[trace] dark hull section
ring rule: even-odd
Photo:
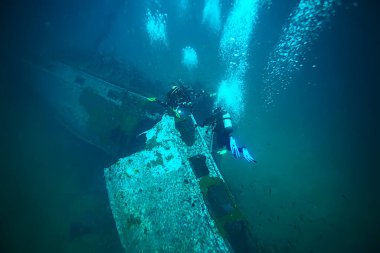
[[[124,156],[137,151],[145,141],[138,138],[138,134],[152,127],[159,119],[163,111],[159,105],[148,101],[146,97],[130,91],[122,87],[114,85],[108,82],[75,68],[60,62],[52,61],[47,63],[37,64],[28,62],[24,62],[25,67],[32,77],[32,86],[45,102],[57,119],[72,132],[84,140],[102,149],[108,153],[116,157]]]

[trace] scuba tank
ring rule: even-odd
[[[230,132],[232,132],[233,128],[232,130],[232,123],[230,114],[227,112],[225,112],[222,117],[223,121],[223,126],[225,130],[225,131]]]

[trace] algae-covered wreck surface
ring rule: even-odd
[[[201,131],[197,131],[193,145],[188,147],[182,139],[180,133],[176,130],[174,118],[165,115],[159,123],[145,133],[146,137],[146,149],[142,151],[121,159],[116,163],[105,170],[105,175],[111,206],[119,235],[123,246],[127,252],[254,252],[255,245],[249,227],[236,205],[201,135]]]

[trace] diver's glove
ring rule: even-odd
[[[235,140],[231,135],[230,138],[230,148],[232,153],[235,158],[239,158],[240,156],[240,154]]]
[[[250,154],[247,148],[242,148],[243,157],[248,161],[251,162],[255,162],[256,164],[256,161]]]

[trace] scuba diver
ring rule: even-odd
[[[172,86],[171,90],[167,93],[165,102],[156,98],[149,101],[155,101],[169,110],[169,114],[175,112],[175,116],[179,119],[183,119],[193,113],[194,105],[197,101],[198,106],[201,97],[212,100],[216,93],[209,94],[202,90],[197,92],[192,88],[184,84],[181,80],[177,80]],[[240,158],[241,154],[247,161],[256,163],[256,160],[251,155],[246,147],[238,147],[235,139],[232,135],[233,130],[231,118],[229,113],[220,107],[218,107],[212,111],[212,115],[205,119],[201,127],[208,126],[216,135],[216,140],[219,147],[225,147],[232,153],[235,158]],[[204,103],[202,103],[202,110],[207,111],[204,107]],[[217,153],[224,153],[222,151]]]
[[[185,117],[193,112],[193,106],[195,101],[200,97],[205,94],[206,94],[204,90],[200,90],[200,92],[196,92],[193,88],[184,84],[180,79],[173,83],[170,91],[167,93],[165,101],[159,100],[161,99],[154,98],[154,101],[158,103],[168,109],[172,112],[174,112],[177,118]]]
[[[240,158],[241,154],[247,161],[257,163],[257,162],[251,155],[248,150],[245,146],[239,147],[237,146],[235,138],[232,135],[233,130],[232,125],[231,117],[229,113],[220,107],[216,107],[218,108],[214,109],[212,115],[205,120],[201,126],[201,127],[208,126],[206,133],[211,129],[216,135],[216,139],[218,147],[225,147],[233,154],[234,158]],[[219,155],[223,153],[223,151],[218,151]]]

